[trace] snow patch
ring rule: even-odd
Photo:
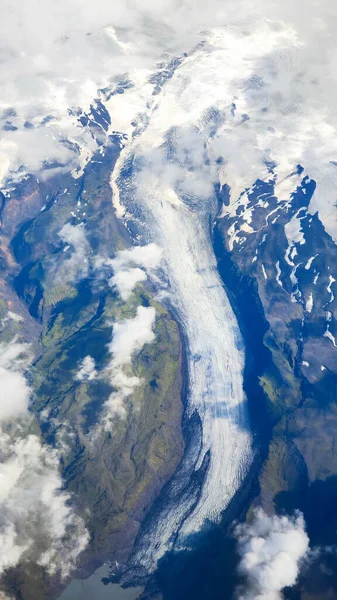
[[[316,255],[312,256],[307,262],[305,266],[305,269],[308,270],[310,269],[312,264],[314,260],[318,255],[317,253]]]
[[[327,287],[327,290],[330,295],[330,298],[329,303],[333,302],[334,298],[335,298],[334,294],[332,290],[332,284],[336,281],[334,277],[331,275],[329,275],[329,283]]]
[[[283,290],[283,286],[282,282],[280,278],[281,274],[280,262],[278,261],[277,260],[276,267],[276,280],[277,282]]]
[[[331,332],[330,331],[329,326],[327,323],[327,328],[324,334],[324,338],[325,337],[332,341],[333,345],[336,347],[337,347],[335,338]]]
[[[306,305],[305,310],[309,313],[311,313],[313,308],[313,294],[311,293],[306,303]]]

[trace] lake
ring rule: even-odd
[[[64,591],[59,598],[59,600],[136,600],[144,589],[140,587],[128,588],[123,588],[118,584],[109,583],[108,585],[104,585],[102,578],[109,578],[109,570],[107,565],[104,565],[97,570],[89,578],[82,580],[73,579]]]

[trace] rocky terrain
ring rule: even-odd
[[[287,180],[288,193],[282,193],[271,168],[269,181],[257,181],[252,188],[244,191],[236,202],[231,203],[225,189],[223,195],[225,203],[214,233],[220,269],[225,273],[224,280],[237,312],[247,346],[247,356],[251,355],[263,394],[250,388],[252,422],[260,440],[262,466],[259,478],[259,491],[251,506],[261,503],[268,513],[298,510],[303,510],[312,544],[320,549],[321,561],[327,568],[311,566],[311,577],[299,583],[299,598],[335,598],[334,557],[330,550],[335,541],[337,523],[336,398],[337,369],[335,280],[336,276],[336,245],[324,228],[317,213],[311,214],[308,207],[316,185],[299,165]]]
[[[113,272],[107,261],[131,244],[127,231],[115,218],[111,201],[110,174],[120,150],[120,137],[104,139],[104,146],[89,162],[82,175],[58,174],[44,180],[31,176],[13,188],[9,194],[1,197],[1,282],[0,297],[1,319],[0,342],[18,340],[29,343],[35,355],[28,376],[32,391],[31,408],[35,415],[35,431],[47,445],[59,448],[65,489],[71,493],[74,510],[83,518],[90,537],[89,544],[78,560],[78,575],[87,576],[106,559],[122,564],[127,560],[141,523],[164,484],[175,470],[182,456],[181,347],[179,330],[171,315],[156,299],[156,291],[150,282],[140,283],[126,301],[108,284]],[[126,417],[114,419],[113,427],[106,429],[98,427],[103,408],[115,388],[104,375],[111,359],[109,348],[114,323],[133,318],[139,306],[155,308],[154,342],[144,345],[133,357],[127,373],[141,381],[126,401]],[[56,597],[65,582],[60,582],[58,575],[51,578],[43,568],[26,562],[17,569],[8,570],[2,582],[2,589],[16,597],[31,600]],[[79,377],[80,366],[88,355],[95,361],[95,378],[89,372]],[[60,232],[66,223],[77,233],[68,241]]]

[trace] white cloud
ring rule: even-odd
[[[246,580],[244,587],[238,590],[238,599],[243,600],[279,600],[283,598],[282,591],[285,587],[295,585],[299,573],[301,562],[307,555],[309,548],[309,539],[306,533],[304,520],[302,514],[298,512],[293,517],[285,516],[269,516],[260,509],[255,512],[252,522],[238,525],[235,530],[238,552],[240,556],[239,572]]]
[[[0,148],[3,172],[24,163],[35,170],[45,159],[55,159],[72,167],[77,160],[73,151],[62,143],[65,137],[91,152],[97,147],[90,134],[79,127],[76,118],[66,111],[71,107],[88,108],[98,89],[110,84],[117,89],[119,80],[128,76],[134,87],[125,93],[113,96],[109,102],[112,121],[111,130],[133,131],[133,120],[157,121],[157,147],[162,143],[162,134],[177,127],[178,152],[170,176],[181,182],[185,192],[206,194],[214,177],[213,161],[207,174],[203,158],[203,141],[197,133],[202,129],[213,131],[208,150],[224,159],[221,177],[231,185],[235,196],[259,176],[265,175],[264,160],[276,160],[281,180],[300,161],[320,185],[311,206],[319,209],[330,229],[337,230],[334,190],[336,186],[336,167],[329,161],[335,161],[337,117],[335,93],[337,44],[334,34],[337,17],[335,3],[330,0],[323,4],[287,1],[280,3],[258,0],[254,3],[212,0],[206,5],[200,1],[184,0],[178,5],[172,0],[142,3],[123,0],[116,6],[106,1],[101,2],[99,9],[87,2],[61,0],[57,6],[49,0],[41,7],[37,0],[28,0],[13,7],[9,0],[3,0],[0,30],[2,42],[0,87],[4,122],[8,121],[18,130],[5,129],[2,133]],[[160,71],[168,73],[171,57],[182,57],[182,64],[163,87],[163,94],[151,95],[158,85],[148,79]],[[179,170],[179,165],[187,157],[189,161],[189,173]],[[44,127],[39,126],[46,115],[55,116]],[[26,120],[35,126],[31,130],[23,126]],[[216,124],[211,113],[218,110]],[[230,112],[235,103],[235,116]]]
[[[92,152],[97,146],[90,135],[79,128],[76,118],[68,114],[67,109],[73,107],[88,108],[98,89],[111,83],[114,77],[123,75],[132,68],[153,66],[158,59],[157,53],[172,45],[176,46],[174,24],[169,23],[170,17],[175,17],[173,7],[168,3],[142,5],[125,0],[113,7],[107,0],[101,3],[99,9],[88,2],[61,0],[57,7],[51,0],[47,0],[42,8],[37,0],[28,0],[24,7],[13,7],[8,1],[4,0],[2,7],[3,18],[0,25],[2,44],[1,55],[2,73],[0,79],[0,97],[7,99],[0,104],[5,109],[14,108],[17,116],[10,118],[17,130],[3,131],[0,147],[0,156],[4,172],[9,167],[14,170],[24,163],[28,169],[38,169],[46,158],[74,166],[77,158],[72,151],[62,143],[65,136],[80,146],[88,147]],[[55,117],[46,126],[40,127],[41,120],[47,115]],[[28,121],[35,126],[31,129],[26,129],[23,124]]]
[[[109,284],[113,287],[116,287],[121,297],[125,301],[127,301],[133,291],[136,284],[147,279],[146,273],[142,269],[134,268],[116,272],[114,276],[109,280]]]
[[[7,421],[14,418],[20,417],[25,410],[27,410],[29,401],[30,391],[25,378],[22,374],[0,367],[0,421]]]
[[[130,296],[136,284],[147,279],[147,273],[155,278],[155,270],[159,267],[162,256],[162,251],[154,242],[144,246],[135,246],[129,249],[118,251],[113,259],[103,259],[99,257],[95,262],[98,269],[104,264],[112,267],[114,271],[114,275],[110,278],[109,283],[112,287],[115,287],[123,300],[126,301]]]
[[[0,422],[11,420],[19,417],[28,410],[30,391],[29,387],[25,378],[21,371],[26,367],[29,361],[29,357],[28,352],[29,348],[27,344],[21,344],[14,339],[11,344],[0,344]]]
[[[2,574],[5,570],[18,564],[23,553],[27,550],[29,546],[21,544],[19,546],[16,542],[17,535],[13,524],[7,524],[3,529],[1,533],[0,542],[0,550],[1,554],[0,567],[0,574]]]
[[[25,436],[17,428],[15,440],[1,430],[0,435],[0,445],[2,456],[0,467],[0,480],[1,484],[0,501],[1,512],[0,527],[0,545],[7,550],[0,562],[0,574],[9,566],[15,566],[21,560],[32,560],[44,566],[53,574],[60,570],[64,577],[74,568],[76,558],[89,540],[82,520],[74,514],[69,504],[70,495],[61,490],[63,483],[58,471],[59,461],[57,452],[42,444],[36,435]]]
[[[118,272],[122,269],[131,265],[134,265],[138,267],[142,267],[149,271],[154,270],[159,267],[162,255],[162,251],[154,242],[143,246],[133,246],[132,248],[119,251],[111,261],[111,265],[116,272]]]
[[[22,369],[28,366],[30,357],[29,349],[30,349],[28,344],[22,343],[19,342],[17,337],[14,337],[10,343],[0,343],[0,367],[7,369],[18,370],[19,368]]]
[[[70,505],[70,494],[62,490],[63,482],[59,472],[59,452],[42,443],[38,436],[31,432],[36,428],[33,417],[28,410],[28,403],[31,392],[24,375],[30,361],[30,350],[28,345],[20,343],[15,337],[12,342],[0,344],[0,516],[0,576],[9,568],[23,561],[33,561],[44,566],[51,573],[59,572],[63,576],[68,575],[75,565],[76,559],[88,542],[88,534],[81,518],[74,513]],[[6,427],[10,421],[11,428]]]
[[[155,309],[152,307],[146,307],[138,306],[136,317],[115,323],[113,330],[113,338],[109,345],[109,350],[113,356],[113,365],[117,367],[131,363],[131,360],[134,353],[142,348],[145,343],[150,343],[154,340],[155,336],[152,329],[155,318]]]
[[[70,244],[73,247],[68,258],[68,251],[66,257],[57,272],[57,277],[63,282],[69,282],[74,281],[78,278],[83,278],[88,274],[89,264],[88,255],[89,257],[90,247],[85,234],[84,226],[81,224],[74,226],[67,222],[62,228],[58,234],[64,243]]]
[[[81,363],[80,369],[77,375],[77,379],[81,381],[86,380],[92,381],[96,376],[97,374],[95,367],[95,362],[93,358],[89,355],[87,355],[83,360]]]
[[[135,388],[141,384],[140,378],[133,376],[129,376],[122,372],[113,372],[112,370],[110,377],[110,383],[117,389],[109,395],[109,399],[104,403],[103,420],[104,426],[106,430],[110,430],[112,419],[117,416],[123,419],[126,415],[125,399],[132,394]]]
[[[108,429],[114,416],[124,417],[126,413],[125,406],[125,400],[142,381],[136,376],[127,374],[123,369],[131,364],[133,355],[141,350],[145,344],[153,343],[155,336],[153,329],[155,318],[155,309],[152,307],[145,307],[139,306],[135,317],[114,324],[113,329],[113,337],[108,347],[112,355],[112,359],[107,370],[111,384],[115,389],[104,406],[103,421],[104,425]]]

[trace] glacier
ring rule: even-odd
[[[167,116],[168,102],[179,96],[178,89],[184,80],[184,74],[180,74],[175,82],[176,71],[156,97],[154,106],[151,95],[147,96],[148,83],[130,91],[130,106],[137,106],[133,121],[134,134],[122,125],[117,128],[128,135],[129,140],[122,151],[111,180],[116,213],[125,223],[137,244],[154,242],[161,248],[163,257],[163,276],[162,297],[177,315],[187,347],[188,390],[187,395],[186,418],[191,418],[195,412],[199,415],[202,430],[200,444],[197,438],[181,469],[184,473],[201,468],[207,455],[209,460],[200,493],[178,498],[156,518],[138,557],[138,561],[147,565],[148,570],[154,569],[157,561],[178,539],[172,539],[172,532],[179,532],[179,544],[183,545],[188,535],[200,530],[207,520],[216,521],[239,488],[251,464],[253,455],[247,401],[243,388],[243,374],[245,358],[244,346],[239,327],[219,274],[212,244],[212,227],[221,207],[216,190],[217,166],[206,143],[211,131],[223,125],[222,111],[211,106],[205,117],[205,107],[201,106],[199,127],[182,123],[178,124]],[[174,485],[179,487],[179,472]],[[138,113],[144,100],[144,111]],[[111,105],[111,114],[118,114]],[[128,103],[126,93],[122,104]]]
[[[188,347],[188,391],[187,412],[190,416],[197,410],[202,422],[202,443],[194,469],[201,466],[206,453],[210,450],[210,462],[198,504],[184,524],[182,533],[186,535],[199,530],[207,519],[216,519],[238,489],[251,462],[252,455],[247,404],[243,388],[244,349],[239,327],[219,276],[212,246],[210,219],[214,218],[215,200],[204,203],[202,199],[194,208],[176,198],[172,204],[172,189],[163,195],[159,181],[150,188],[145,185],[139,201],[142,205],[140,211],[146,210],[147,217],[145,223],[146,234],[162,248],[164,259],[164,273],[167,279],[167,298],[177,313]],[[159,539],[164,540],[162,532]]]

